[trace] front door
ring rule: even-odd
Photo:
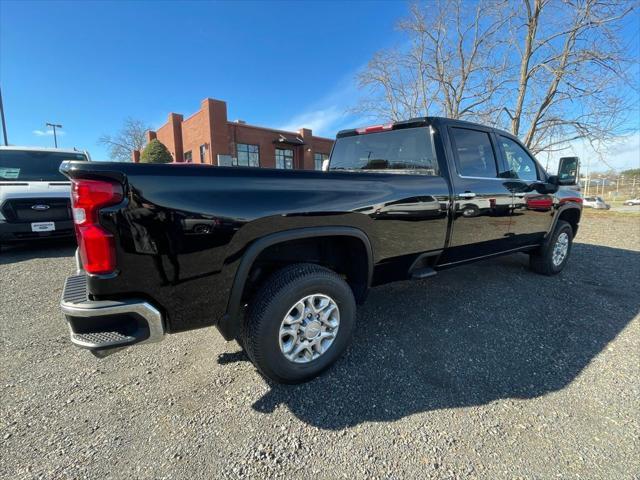
[[[498,134],[496,136],[499,149],[503,159],[504,167],[510,178],[509,187],[513,194],[513,202],[510,228],[510,232],[518,246],[539,244],[545,235],[553,221],[553,195],[545,191],[543,180],[544,173],[532,156],[519,142],[512,138]]]
[[[448,127],[449,139],[453,153],[455,167],[451,173],[454,193],[453,223],[448,250],[441,263],[448,263],[466,260],[495,253],[509,248],[509,229],[512,194],[503,178],[499,178],[498,158],[493,136],[490,130],[479,127],[456,127]]]

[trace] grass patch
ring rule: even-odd
[[[582,208],[583,216],[592,217],[602,217],[625,216],[625,217],[632,216],[640,216],[640,209],[633,211],[620,211],[604,210],[589,208]]]

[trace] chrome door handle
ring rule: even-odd
[[[460,198],[473,198],[477,195],[475,193],[469,192],[462,192],[464,193],[459,193],[458,196]]]

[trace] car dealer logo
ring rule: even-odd
[[[49,209],[50,207],[49,205],[43,204],[36,204],[31,206],[31,209],[38,211],[44,211]]]

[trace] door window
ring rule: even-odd
[[[453,136],[457,170],[461,176],[468,177],[497,178],[497,171],[496,160],[489,134],[481,131],[455,127],[450,129]]]
[[[510,174],[511,178],[517,178],[522,180],[531,181],[538,180],[538,176],[536,164],[529,154],[516,142],[504,136],[500,136],[499,139]]]

